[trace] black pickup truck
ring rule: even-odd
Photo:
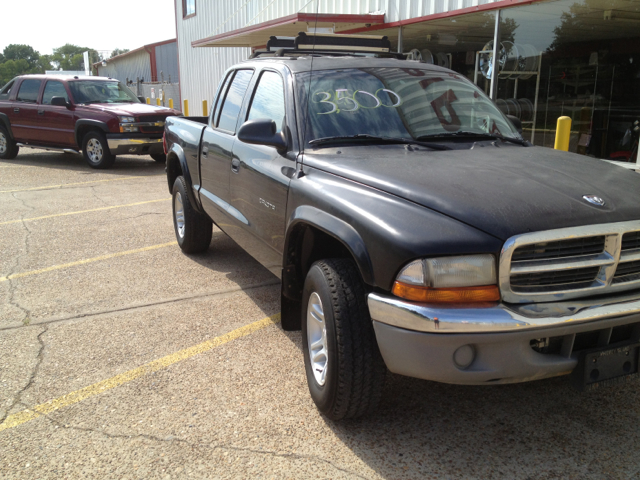
[[[179,246],[188,253],[209,249],[214,223],[282,281],[282,329],[302,329],[305,368],[310,392],[320,411],[334,419],[354,417],[375,409],[387,371],[445,383],[479,385],[514,383],[570,374],[582,390],[637,377],[640,327],[640,175],[592,158],[530,145],[484,93],[459,74],[439,67],[380,55],[312,55],[299,49],[251,59],[229,69],[221,82],[209,117],[169,117],[165,126],[168,184],[173,196],[174,225]]]

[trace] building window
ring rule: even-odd
[[[183,18],[185,18],[193,16],[196,14],[196,0],[182,0],[183,10]]]

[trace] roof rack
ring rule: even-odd
[[[281,57],[286,56],[317,55],[329,55],[340,56],[357,54],[382,56],[402,59],[406,59],[406,55],[399,53],[391,52],[390,42],[386,36],[354,35],[326,34],[308,34],[304,32],[300,32],[297,37],[285,37],[271,36],[264,50],[257,50],[249,57],[272,56]]]

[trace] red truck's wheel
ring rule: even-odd
[[[311,395],[319,411],[334,420],[358,417],[374,411],[379,403],[386,373],[386,367],[378,348],[366,302],[366,292],[358,270],[352,261],[344,259],[321,260],[313,264],[306,278],[303,295],[302,341],[307,381]]]
[[[197,253],[206,251],[210,244],[212,236],[212,221],[204,215],[199,213],[191,206],[187,193],[187,188],[186,183],[183,177],[179,176],[174,183],[172,191],[173,217],[175,234],[179,245],[183,252],[188,253]]]
[[[12,159],[16,157],[19,151],[19,147],[17,146],[15,141],[11,138],[4,126],[0,126],[0,159]]]
[[[106,138],[101,132],[91,131],[84,136],[82,145],[83,155],[88,164],[93,168],[100,169],[110,168],[113,164],[116,157],[110,152]]]

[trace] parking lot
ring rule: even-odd
[[[283,332],[278,324],[280,284],[276,278],[215,228],[210,250],[202,255],[183,255],[175,242],[164,168],[147,157],[119,157],[112,170],[91,170],[80,156],[24,149],[15,160],[0,162],[0,477],[5,478],[459,478],[640,478],[640,382],[584,394],[573,390],[566,378],[509,386],[473,387],[447,385],[388,375],[381,409],[372,417],[335,424],[319,415],[307,391],[299,332]]]

